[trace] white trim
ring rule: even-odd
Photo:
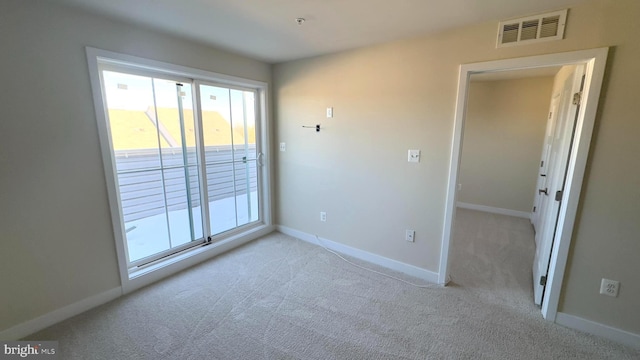
[[[4,330],[0,332],[0,340],[17,340],[101,305],[111,301],[125,294],[138,289],[221,254],[274,231],[275,226],[260,226],[242,234],[238,234],[222,241],[199,248],[157,265],[157,268],[143,276],[138,276],[125,283],[126,288],[120,286],[96,295],[86,298],[33,319]]]
[[[268,83],[172,64],[94,48],[86,47],[86,52],[97,124],[98,128],[112,221],[120,276],[123,292],[126,293],[174,273],[194,264],[212,257],[222,252],[273,231],[272,221],[271,188],[270,136]],[[131,274],[128,268],[125,231],[120,206],[118,188],[114,171],[115,165],[111,147],[110,133],[100,77],[99,63],[128,67],[140,71],[147,71],[198,80],[206,81],[231,87],[250,88],[258,92],[259,103],[262,107],[258,113],[261,137],[258,143],[259,151],[263,153],[263,166],[259,169],[261,185],[260,196],[262,225],[242,233],[231,234],[226,240],[207,246],[206,250],[195,249],[171,258],[135,274]],[[177,259],[185,259],[185,266],[176,264]],[[155,269],[159,272],[155,275],[147,269]]]
[[[569,249],[584,175],[605,67],[609,48],[601,48],[553,54],[467,64],[460,66],[450,163],[439,270],[440,282],[444,282],[448,275],[449,267],[449,251],[457,198],[457,188],[467,98],[470,75],[478,73],[579,64],[587,64],[583,101],[576,127],[575,138],[569,163],[564,195],[558,222],[557,238],[554,242],[542,310],[543,317],[550,321],[555,321]]]
[[[86,50],[88,67],[95,113],[100,141],[103,166],[105,173],[105,179],[107,186],[107,192],[110,208],[112,227],[114,234],[119,273],[122,286],[128,279],[128,252],[124,245],[124,242],[126,238],[122,224],[122,215],[118,204],[120,203],[119,194],[115,189],[117,189],[116,176],[114,172],[115,166],[115,161],[112,155],[110,130],[107,124],[107,110],[104,105],[106,102],[102,89],[98,64],[98,57],[105,54],[102,50],[87,47]]]
[[[272,232],[275,230],[275,226],[263,225],[252,229],[213,243],[209,245],[199,247],[154,265],[131,274],[131,278],[123,285],[123,293],[128,293],[167,277],[180,271],[212,258]]]
[[[558,312],[556,318],[556,323],[563,326],[580,331],[604,338],[623,344],[632,348],[640,350],[640,334],[632,333],[576,316],[561,312]]]
[[[282,233],[296,238],[312,244],[322,246],[349,256],[381,266],[389,269],[407,274],[428,282],[438,284],[445,284],[437,282],[439,278],[438,274],[428,270],[371,253],[352,247],[327,239],[321,237],[321,243],[318,242],[315,235],[280,225],[276,225],[276,230]]]
[[[271,200],[273,195],[272,188],[272,173],[271,150],[272,128],[269,123],[270,113],[270,109],[269,105],[271,101],[270,98],[269,85],[266,83],[264,87],[259,89],[259,95],[260,107],[259,111],[260,123],[260,129],[259,133],[261,137],[259,144],[262,154],[262,160],[258,153],[256,159],[262,181],[261,188],[263,194],[262,198],[261,218],[264,223],[273,227],[273,213]]]
[[[586,62],[587,68],[580,113],[576,124],[573,147],[567,170],[565,187],[558,221],[557,238],[552,249],[545,294],[542,305],[542,312],[545,318],[551,321],[555,319],[559,304],[566,265],[579,203],[585,170],[589,152],[605,69],[608,53],[608,48],[593,49]]]
[[[516,217],[530,219],[531,217],[531,213],[520,211],[502,208],[474,204],[461,202],[457,202],[456,206],[460,208],[485,212]]]
[[[194,68],[125,54],[94,48],[90,47],[86,47],[86,51],[89,59],[95,59],[103,63],[145,71],[149,71],[166,74],[173,77],[181,77],[191,79],[195,78],[229,86],[235,86],[243,88],[253,88],[266,87],[267,83],[262,81],[253,80]]]
[[[4,330],[0,332],[0,339],[5,340],[17,340],[46,328],[57,323],[65,320],[120,297],[122,294],[122,287],[118,287],[84,299],[27,321]]]

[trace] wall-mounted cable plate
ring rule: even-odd
[[[405,240],[409,242],[414,242],[415,240],[415,231],[413,230],[407,229],[406,231]]]
[[[408,162],[412,162],[417,163],[420,161],[420,150],[408,150]]]

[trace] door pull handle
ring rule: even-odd
[[[546,188],[544,189],[540,189],[538,190],[539,194],[543,194],[548,195],[548,189]]]
[[[257,156],[257,163],[260,167],[264,166],[263,160],[264,156],[265,155],[261,152],[259,152]]]

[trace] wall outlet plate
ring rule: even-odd
[[[408,150],[408,162],[412,162],[417,163],[420,161],[420,150]]]
[[[405,240],[409,242],[415,242],[415,231],[413,230],[407,229],[406,231]]]
[[[603,278],[601,282],[600,293],[601,294],[614,297],[617,297],[619,289],[620,284],[619,281],[611,280]]]
[[[320,221],[322,222],[326,222],[327,220],[326,216],[326,212],[320,212]]]
[[[285,142],[281,142],[279,145],[279,148],[281,152],[287,151],[286,150],[286,144]]]
[[[328,118],[332,118],[333,116],[333,107],[327,107],[326,110],[326,117]]]

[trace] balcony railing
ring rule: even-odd
[[[193,208],[200,205],[199,168],[196,164],[196,151],[188,151],[187,157],[188,165],[185,170],[183,154],[180,150],[170,149],[162,149],[162,166],[164,170],[160,168],[160,154],[156,151],[143,149],[141,150],[120,150],[115,152],[120,194],[124,219],[125,223],[160,214],[165,213],[165,198],[163,186],[166,190],[166,204],[169,211],[186,209],[188,205],[185,180],[188,176]],[[209,202],[257,191],[257,166],[246,166],[246,161],[255,162],[255,144],[247,147],[237,146],[233,152],[231,146],[210,146],[205,148],[206,176]]]

